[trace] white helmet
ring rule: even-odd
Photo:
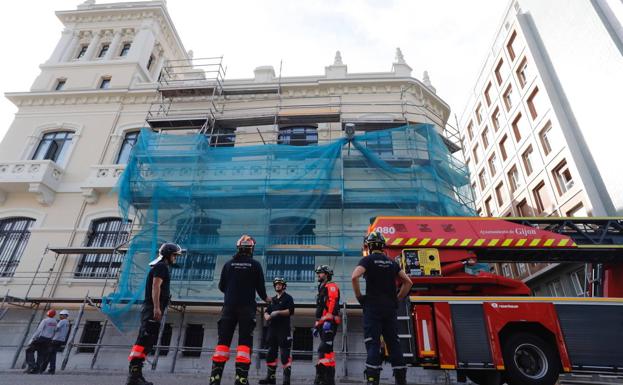
[[[59,313],[59,315],[69,316],[69,314],[68,310],[64,309],[65,310],[61,310]]]

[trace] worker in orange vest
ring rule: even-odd
[[[340,311],[340,291],[338,285],[332,281],[333,271],[328,265],[321,265],[316,268],[315,272],[319,283],[316,308],[316,321],[313,330],[315,336],[320,336],[321,342],[318,348],[318,362],[316,366],[316,376],[314,381],[314,385],[335,385],[335,354],[333,350],[333,342],[338,326],[341,322]]]

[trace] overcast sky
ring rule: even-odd
[[[215,1],[167,0],[169,12],[186,48],[194,51],[196,58],[223,55],[228,78],[252,77],[254,68],[261,65],[272,65],[279,71],[279,62],[283,61],[282,76],[324,74],[324,66],[331,64],[336,50],[340,50],[350,72],[390,71],[396,47],[400,47],[408,64],[413,68],[413,76],[421,79],[423,70],[428,70],[439,95],[460,115],[508,3],[504,0],[320,0],[316,1],[290,0],[259,1],[225,0]],[[0,15],[3,57],[0,63],[0,92],[27,91],[39,72],[38,66],[48,58],[60,37],[63,27],[53,11],[73,9],[82,1],[68,0],[13,1]],[[0,99],[0,138],[5,134],[17,109],[5,98]]]

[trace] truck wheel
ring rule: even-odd
[[[538,336],[528,333],[519,333],[509,337],[503,347],[503,356],[506,368],[506,373],[505,377],[510,385],[554,385],[558,379],[560,371],[560,360],[557,351],[547,342]]]
[[[467,378],[474,383],[478,385],[502,385],[502,376],[500,372],[492,370],[470,370],[466,372]]]

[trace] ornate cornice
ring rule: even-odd
[[[169,47],[174,50],[173,57],[178,58],[186,58],[186,53],[182,43],[163,4],[161,3],[146,3],[146,6],[141,5],[134,7],[94,7],[91,9],[85,9],[70,11],[60,11],[56,13],[57,17],[66,25],[72,24],[76,25],[85,24],[98,24],[116,22],[134,22],[143,20],[152,19],[158,23],[161,34]]]
[[[327,83],[318,81],[300,82],[282,85],[282,93],[283,97],[295,99],[309,97],[339,97],[351,95],[395,95],[392,99],[399,98],[399,93],[404,92],[403,98],[410,106],[424,108],[428,110],[438,118],[441,122],[445,123],[449,117],[450,109],[438,96],[434,94],[420,82],[415,79],[382,79],[369,79],[365,81],[347,80],[340,82],[334,81]],[[149,104],[158,100],[158,95],[155,84],[144,83],[144,89],[126,89],[96,90],[52,92],[43,92],[7,93],[6,97],[19,107],[67,105],[104,104]],[[276,99],[275,95],[268,94],[233,95],[219,101],[221,103],[243,103],[249,101],[258,101]],[[201,103],[207,99],[201,96],[183,98],[186,103]],[[243,83],[236,82],[235,88],[245,87]]]
[[[64,92],[60,95],[58,92],[32,93],[8,93],[4,95],[18,107],[46,106],[67,105],[104,104],[114,104],[118,103],[127,104],[142,104],[151,103],[157,100],[157,95],[155,88],[138,91],[130,91],[126,89],[122,90],[71,92]]]

